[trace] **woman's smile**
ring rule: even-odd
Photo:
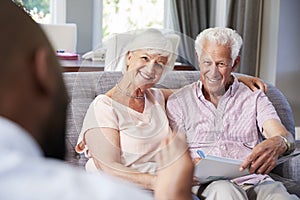
[[[140,71],[139,72],[139,73],[144,79],[148,80],[152,80],[156,77],[155,76],[147,74],[147,73]]]

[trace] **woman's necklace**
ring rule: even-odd
[[[123,90],[123,88],[122,90],[118,84],[116,84],[116,88],[118,89],[120,93],[128,97],[136,99],[143,99],[145,98],[144,94],[143,96],[138,96],[132,95],[128,92]]]

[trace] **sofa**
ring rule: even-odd
[[[85,156],[77,154],[74,150],[79,133],[80,133],[84,117],[89,105],[97,95],[105,93],[114,86],[122,76],[122,72],[110,72],[106,71],[98,72],[82,72],[67,72],[63,73],[63,76],[69,96],[70,100],[67,113],[67,123],[66,138],[67,150],[66,161],[74,165],[83,168],[86,161]],[[285,97],[277,88],[272,85],[268,84],[268,88],[267,95],[275,107],[282,122],[291,133],[295,136],[295,129],[293,115],[290,105]],[[278,175],[286,178],[282,181],[288,181],[284,184],[289,187],[289,180],[293,180],[292,184],[295,188],[291,190],[294,194],[295,190],[300,191],[300,155],[288,159],[283,163],[279,165],[273,170],[275,178],[276,179]],[[166,76],[155,86],[161,88],[166,88],[175,89],[199,80],[199,71],[172,71],[166,74]],[[299,151],[299,141],[297,141],[297,147],[296,151]]]

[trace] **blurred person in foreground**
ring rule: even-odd
[[[207,186],[202,193],[198,192],[199,197],[201,196],[207,199],[257,199],[263,200],[272,199],[299,199],[294,195],[290,195],[281,182],[277,182],[271,179],[267,174],[275,167],[278,157],[291,153],[294,149],[294,141],[293,137],[285,128],[282,124],[272,104],[261,90],[253,92],[246,86],[238,81],[232,72],[236,69],[240,60],[239,53],[242,43],[242,38],[237,32],[231,29],[217,27],[204,30],[197,37],[195,43],[195,47],[200,70],[200,80],[185,87],[170,96],[167,103],[167,112],[172,130],[185,134],[191,153],[192,158],[197,163],[199,157],[196,150],[201,150],[207,155],[217,156],[243,160],[240,171],[249,168],[249,172],[253,174],[231,180],[222,180],[214,181]]]
[[[62,78],[59,64],[52,48],[39,26],[20,8],[10,0],[0,0],[0,25],[1,29],[0,36],[0,57],[1,61],[0,74],[0,125],[1,129],[0,138],[0,148],[2,155],[0,159],[0,199],[31,199],[52,199],[69,200],[80,199],[153,199],[138,186],[101,173],[95,176],[74,168],[63,162],[65,154],[65,123],[67,103],[67,95]],[[158,157],[158,162],[164,165],[158,173],[156,194],[155,199],[191,199],[190,184],[192,178],[193,166],[184,141],[177,137],[164,140],[162,144],[162,149]],[[169,160],[175,154],[176,159]]]

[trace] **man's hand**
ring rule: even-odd
[[[279,136],[275,136],[265,140],[259,144],[255,146],[252,152],[242,164],[240,170],[245,170],[243,169],[249,168],[249,172],[251,173],[264,174],[268,174],[276,165],[278,158],[286,149],[286,147],[283,142],[281,137]]]

